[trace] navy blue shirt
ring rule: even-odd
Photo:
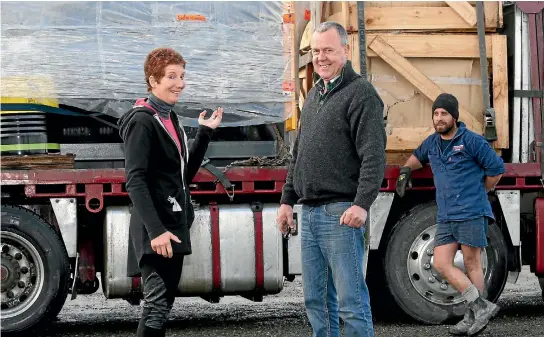
[[[434,182],[436,189],[436,198],[438,209],[437,219],[438,223],[449,221],[459,221],[472,219],[482,216],[494,217],[485,187],[485,176],[496,176],[505,172],[504,162],[491,147],[483,136],[477,134],[467,129],[464,123],[458,122],[458,130],[450,143],[443,147],[441,137],[438,133],[434,133],[424,140],[422,144],[414,151],[414,155],[423,165],[430,163],[434,178]]]

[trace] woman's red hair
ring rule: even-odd
[[[150,52],[146,58],[144,65],[144,70],[147,86],[148,92],[152,89],[149,81],[149,77],[153,76],[159,83],[161,78],[165,76],[165,68],[170,65],[175,64],[180,65],[185,68],[186,62],[181,55],[181,54],[174,50],[170,48],[157,48]]]

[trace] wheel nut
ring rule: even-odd
[[[431,268],[431,265],[428,263],[427,262],[424,266],[424,270],[425,269],[427,270]]]
[[[445,284],[443,284],[439,287],[443,290],[447,290],[448,286]]]
[[[431,276],[432,277],[428,277],[430,278],[428,279],[430,283],[434,283],[436,281],[435,277]]]
[[[20,272],[24,274],[28,273],[29,269],[28,271],[28,267],[24,266],[22,267],[21,267],[20,271],[22,271]]]
[[[22,258],[22,254],[20,253],[16,253],[14,257],[15,257],[16,260],[20,260]]]
[[[8,245],[4,245],[3,247],[2,245],[2,252],[4,253],[8,253],[10,249]]]
[[[18,284],[19,288],[25,288],[26,285],[24,281],[19,281]]]
[[[426,253],[428,254],[426,255],[432,256],[433,254],[433,249],[429,249],[431,248],[427,249]]]
[[[13,291],[8,291],[7,294],[8,299],[9,298],[13,298],[14,296],[14,295]]]

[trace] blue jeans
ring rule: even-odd
[[[344,337],[359,337],[374,336],[373,326],[369,295],[363,271],[364,236],[365,228],[352,228],[340,223],[341,215],[353,204],[349,202],[338,202],[316,207],[304,205],[302,209],[301,220],[302,273],[305,304],[308,317],[314,332],[312,337],[340,337],[339,315],[344,323]]]

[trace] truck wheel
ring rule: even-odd
[[[385,271],[386,283],[399,307],[411,317],[423,323],[430,324],[442,324],[463,315],[465,310],[465,304],[460,294],[432,267],[434,241],[437,207],[435,202],[417,206],[396,225],[389,239],[385,257]],[[499,298],[507,279],[507,247],[501,231],[495,224],[490,224],[488,230],[488,246],[482,252],[482,261],[488,300],[495,301]],[[454,260],[455,265],[464,271],[464,265],[461,250],[459,250]]]
[[[29,331],[35,328],[41,323],[54,318],[60,311],[66,299],[69,288],[70,267],[66,249],[62,240],[54,229],[49,224],[36,214],[22,207],[6,205],[2,205],[1,218],[1,333]]]

